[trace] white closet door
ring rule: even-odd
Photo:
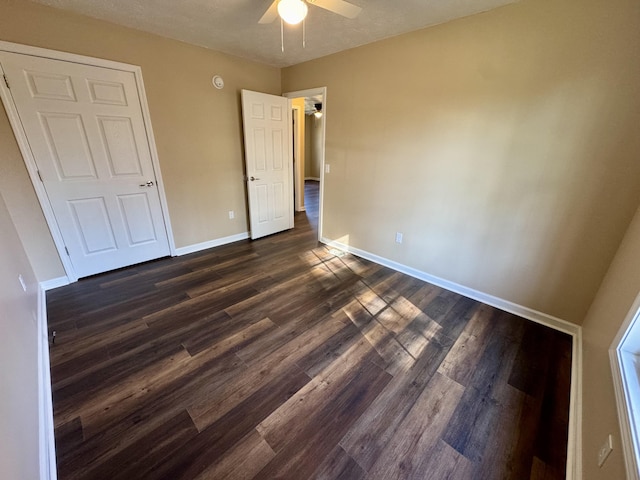
[[[20,54],[0,52],[0,64],[9,82],[11,93],[72,264],[79,278],[169,255],[170,250],[134,73]]]

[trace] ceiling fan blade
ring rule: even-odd
[[[258,23],[261,24],[266,24],[271,23],[278,17],[277,7],[279,0],[274,0],[273,2],[261,18]]]
[[[308,3],[319,7],[351,19],[357,17],[362,10],[362,8],[350,3],[343,0],[308,0]]]

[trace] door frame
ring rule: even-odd
[[[285,97],[292,99],[302,97],[310,97],[318,95],[322,95],[323,100],[323,104],[322,108],[324,117],[324,121],[322,123],[321,135],[322,147],[322,153],[320,161],[320,174],[319,197],[318,224],[318,241],[323,237],[323,214],[324,192],[325,170],[326,144],[327,104],[327,87],[318,87],[314,88],[288,92],[281,94]]]
[[[89,66],[106,68],[133,73],[138,91],[144,124],[159,196],[165,229],[169,245],[171,256],[177,256],[169,214],[168,205],[164,188],[156,145],[142,75],[141,67],[134,65],[37,47],[28,46],[4,41],[0,41],[0,51],[27,55],[82,64]],[[0,82],[0,97],[4,106],[37,197],[69,282],[77,281],[78,277],[69,257],[66,253],[64,241],[43,184],[39,179],[37,165],[29,144],[10,91],[5,82]],[[4,73],[0,65],[0,75]]]

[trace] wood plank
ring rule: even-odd
[[[244,374],[239,376],[233,381],[228,383],[215,395],[193,404],[188,410],[200,430],[212,423],[233,408],[234,405],[242,401],[296,362],[296,360],[315,348],[343,327],[344,323],[336,319],[329,321],[316,328],[309,329],[262,360],[258,369],[251,369]]]
[[[398,428],[385,449],[381,453],[369,471],[370,475],[375,478],[417,478],[425,473],[419,468],[424,459],[428,458],[439,438],[447,426],[464,391],[464,387],[442,375],[436,373],[421,394]]]
[[[353,324],[349,323],[322,344],[296,362],[307,374],[311,378],[315,377],[331,365],[332,363],[341,358],[347,353],[348,349],[360,339],[360,332]]]
[[[362,480],[366,478],[367,474],[340,446],[336,446],[310,478],[317,480],[330,480],[337,479]]]
[[[488,338],[492,333],[495,311],[490,307],[481,305],[457,339],[450,352],[444,360],[438,371],[442,374],[450,378],[460,384],[465,386],[469,385],[471,377],[479,360],[488,344]]]
[[[56,454],[58,458],[65,456],[74,451],[84,441],[82,423],[80,417],[76,417],[55,427],[55,438],[57,439]]]
[[[513,428],[498,428],[492,438],[491,449],[486,449],[476,469],[478,475],[487,477],[492,476],[503,478],[527,478],[532,467],[532,461],[539,410],[538,402],[509,385],[503,385],[494,393],[501,407],[499,412],[498,425],[511,425]]]
[[[171,361],[172,357],[185,353],[184,349],[181,345],[165,344],[158,346],[151,344],[139,349],[133,353],[122,356],[114,360],[103,363],[98,370],[95,370],[71,383],[61,388],[54,388],[53,393],[54,403],[56,407],[56,420],[64,423],[76,415],[75,408],[98,397],[100,393],[119,383],[132,374],[143,371],[147,367],[161,361]],[[154,351],[154,356],[149,355],[150,351]]]
[[[427,346],[414,366],[404,375],[399,375],[392,379],[367,411],[353,425],[339,443],[365,470],[369,470],[393,437],[404,419],[434,374],[450,348],[452,344],[442,345],[434,340]]]
[[[127,480],[135,478],[158,479],[163,478],[157,475],[155,468],[161,461],[171,455],[197,436],[197,431],[188,414],[184,410],[169,421],[146,435],[130,446],[119,451],[109,462],[102,463],[88,470],[88,478],[107,478],[115,480]]]
[[[442,327],[427,316],[421,312],[395,337],[401,346],[414,358],[418,358],[432,339],[442,337]]]
[[[384,368],[393,375],[406,371],[414,365],[415,359],[396,339],[391,331],[386,329],[376,318],[372,317],[368,308],[359,301],[353,301],[343,309],[352,322],[359,328],[363,336],[368,340],[371,345],[380,355],[384,361]]]
[[[213,464],[196,477],[197,480],[251,480],[275,455],[275,453],[264,439],[254,430],[225,453],[223,457],[217,462]]]
[[[221,357],[234,349],[252,340],[258,335],[274,325],[268,318],[263,321],[250,326],[234,335],[224,338],[215,344],[202,351],[202,355],[191,355],[186,351],[180,356],[172,357],[165,362],[154,364],[148,369],[130,377],[124,382],[119,383],[108,390],[102,391],[100,400],[94,400],[85,405],[76,405],[76,409],[82,417],[87,427],[98,418],[104,421],[107,410],[110,417],[123,413],[136,406],[144,397],[152,395],[178,375],[187,375],[205,363]],[[65,417],[60,414],[61,418]]]
[[[214,391],[230,379],[236,377],[244,366],[238,358],[231,355],[203,362],[191,371],[185,373],[159,388],[154,395],[149,395],[141,399],[135,407],[121,412],[106,412],[90,420],[83,428],[84,442],[67,456],[58,456],[58,473],[63,478],[77,470],[81,470],[93,465],[108,462],[121,450],[134,444],[149,432],[159,427],[180,413],[198,395],[206,396],[209,391]]]
[[[291,426],[296,428],[296,434],[273,438],[272,435],[278,431],[269,430],[268,434],[273,439],[265,438],[273,448],[272,440],[283,444],[272,461],[258,473],[257,478],[309,478],[318,467],[331,452],[344,433],[350,426],[367,408],[392,377],[371,362],[366,362],[358,371],[356,377],[336,393],[331,402],[326,403],[321,410],[313,412],[312,416],[304,419],[305,427],[298,430],[297,421],[289,422]]]
[[[199,430],[199,435],[182,448],[180,456],[167,458],[155,467],[155,473],[162,478],[195,478],[220,461],[223,457],[223,452],[233,449],[235,444],[253,431],[256,425],[306,384],[310,379],[294,365],[283,371],[271,382],[263,386],[213,423]],[[254,459],[246,459],[247,463]]]
[[[305,430],[307,423],[313,419],[314,413],[328,407],[335,394],[342,389],[358,375],[358,370],[353,366],[365,363],[372,353],[371,348],[366,340],[360,339],[357,343],[353,344],[344,354],[302,388],[286,402],[265,419],[257,425],[256,429],[269,443],[272,447],[278,450],[292,437]],[[292,424],[291,418],[303,419],[303,422]]]
[[[497,427],[500,411],[500,404],[494,398],[496,389],[501,385],[507,382],[517,351],[518,344],[501,335],[499,329],[495,329],[486,348],[483,352],[471,377],[470,382],[457,406],[454,416],[443,436],[443,440],[463,455],[472,461],[477,462],[481,460],[487,444],[485,437]],[[510,326],[504,323],[504,329]]]
[[[480,479],[504,479],[508,478],[517,479],[521,477],[506,477],[495,474],[495,470],[486,476],[479,475],[476,470],[476,466],[466,458],[451,447],[445,442],[439,439],[428,455],[424,456],[419,466],[414,471],[412,476],[401,477],[406,479],[421,480],[424,478],[424,472],[429,472],[430,478],[441,480]]]

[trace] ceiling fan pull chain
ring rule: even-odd
[[[282,18],[280,19],[281,27],[281,48],[283,54],[284,52],[284,29],[283,24],[284,22]]]
[[[303,37],[302,44],[303,48],[306,48],[306,21],[304,18],[302,22],[303,32]]]

